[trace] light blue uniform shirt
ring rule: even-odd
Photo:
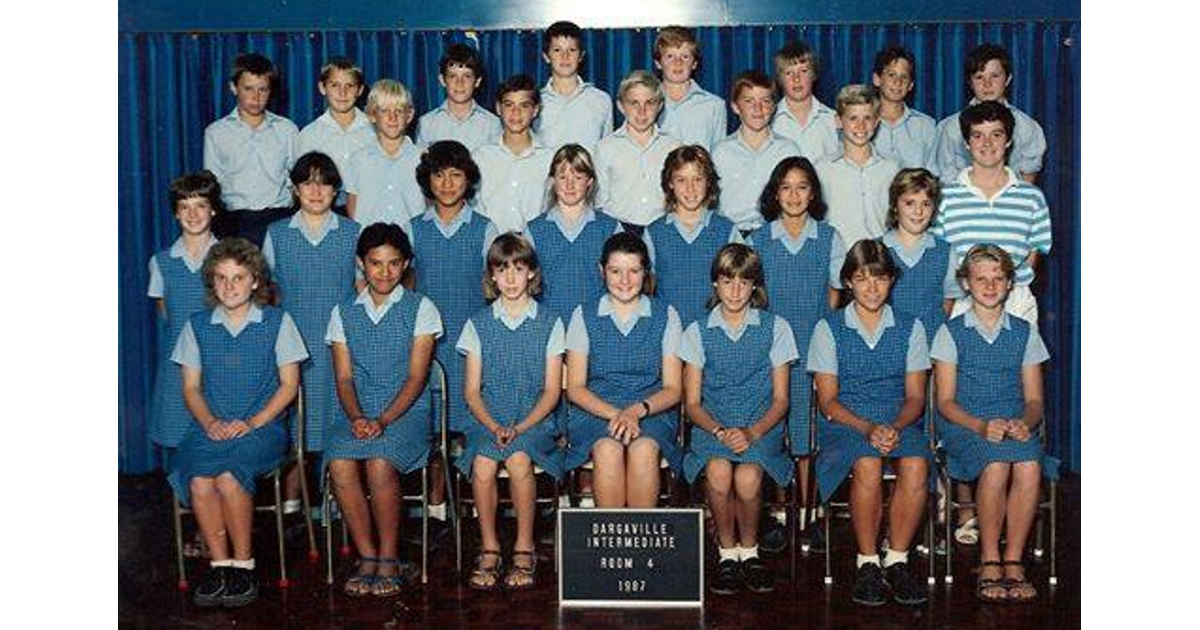
[[[608,317],[612,319],[618,331],[624,336],[628,336],[641,318],[652,316],[650,302],[645,296],[641,296],[635,311],[625,320],[621,320],[615,313],[610,295],[605,294],[599,300],[596,313],[598,317]],[[590,339],[583,316],[584,305],[579,305],[573,311],[566,335],[566,350],[587,355],[590,350]],[[667,320],[661,344],[661,357],[673,357],[678,355],[682,332],[681,321],[675,309],[667,304]],[[659,305],[665,305],[664,301]]]
[[[683,97],[678,101],[674,101],[668,95],[664,99],[664,107],[659,119],[659,128],[686,145],[698,144],[711,152],[717,143],[727,135],[727,108],[724,100],[700,87],[695,80],[691,80]]]
[[[570,94],[561,95],[552,89],[552,77],[541,90],[541,111],[534,123],[534,129],[545,145],[553,151],[568,143],[578,143],[592,153],[600,139],[614,130],[612,98],[606,93],[576,76],[577,86]]]
[[[443,324],[438,310],[431,300],[422,295],[418,308],[414,328],[413,337],[428,334],[433,335],[435,339],[440,338],[444,332]],[[399,302],[405,293],[405,289],[398,285],[378,308],[370,295],[369,289],[365,288],[360,291],[354,303],[356,306],[361,305],[365,313],[373,324],[379,324],[394,305]],[[346,344],[343,319],[340,312],[340,305],[333,305],[324,341],[328,345],[335,343]]]
[[[340,221],[338,215],[331,211],[326,213],[323,220],[315,231],[310,232],[306,224],[302,219],[302,211],[298,211],[288,220],[287,227],[300,231],[301,235],[314,247],[318,247],[330,231],[340,229]],[[264,240],[262,253],[270,268],[274,271],[276,264],[273,240],[268,230]],[[361,277],[361,270],[358,276]]]
[[[353,154],[376,141],[376,135],[372,124],[366,114],[355,107],[351,124],[343,129],[328,109],[320,116],[304,127],[298,135],[296,158],[309,152],[316,151],[326,154],[333,160],[344,183],[349,177],[350,159]],[[344,205],[346,192],[343,184],[343,190],[339,191],[335,204]]]
[[[919,263],[925,252],[935,246],[934,236],[930,233],[924,233],[912,249],[907,249],[901,244],[897,231],[892,228],[880,239],[904,264],[908,268],[914,267]],[[948,258],[946,271],[943,282],[943,293],[946,298],[953,298],[962,295],[962,290],[956,278],[957,263],[953,252]]]
[[[424,196],[416,180],[415,171],[420,159],[421,149],[406,137],[402,142],[399,152],[395,157],[387,155],[377,141],[361,149],[351,157],[349,175],[345,180],[346,192],[356,196],[354,219],[364,228],[376,222],[400,224],[423,211],[425,204]]]
[[[309,356],[300,333],[288,312],[282,312],[281,322],[275,344],[276,366],[302,362]],[[198,343],[189,319],[183,327],[171,357],[173,362],[184,366],[201,369],[201,358]],[[261,323],[263,319],[263,312],[258,306],[252,303],[246,316],[240,324],[236,326],[227,318],[224,308],[219,306],[212,310],[210,323],[223,325],[232,336],[236,337],[249,325]]]
[[[933,359],[948,364],[958,364],[956,344],[946,325],[943,323],[935,335],[930,353]],[[1003,330],[1011,330],[1010,314],[1002,312],[998,325],[995,330],[989,330],[983,326],[972,310],[967,310],[962,314],[964,326],[975,329],[989,345],[993,345]],[[1048,351],[1036,327],[1031,325],[1022,363],[1027,366],[1044,362],[1050,358]]]
[[[814,163],[823,157],[841,154],[842,148],[838,133],[836,111],[820,102],[814,95],[811,108],[807,121],[802,125],[788,109],[786,98],[781,99],[777,104],[771,127],[775,133],[791,140],[799,147],[800,155],[807,158]]]
[[[902,168],[924,168],[934,171],[933,157],[936,135],[936,123],[933,118],[921,112],[905,106],[901,117],[893,124],[881,117],[872,144],[878,155],[896,162]]]
[[[176,239],[168,251],[168,256],[172,258],[180,258],[190,272],[195,273],[199,271],[208,252],[219,240],[212,234],[200,254],[198,259],[193,259],[187,256],[186,246],[182,236]],[[165,292],[164,279],[156,256],[152,256],[149,262],[149,283],[147,295],[152,298],[164,298]]]
[[[618,220],[638,225],[645,226],[663,214],[664,196],[661,184],[661,176],[665,159],[669,153],[680,145],[678,140],[653,126],[650,141],[642,147],[629,136],[627,125],[622,125],[619,129],[599,141],[595,151],[595,163],[597,178],[597,204]]]
[[[674,226],[682,239],[689,244],[693,243],[708,226],[713,215],[713,211],[702,207],[700,219],[691,231],[678,220],[678,215],[673,212],[667,214],[664,220],[665,224]],[[652,268],[656,261],[656,252],[650,230],[643,230],[642,239],[647,246]],[[735,224],[731,229],[726,243],[737,243],[748,244],[747,239],[743,238],[740,230]]]
[[[498,116],[482,107],[472,100],[472,108],[465,118],[460,120],[450,113],[446,101],[436,108],[422,115],[418,122],[417,143],[422,146],[427,146],[441,140],[454,140],[460,142],[472,153],[481,146],[498,142],[502,132],[502,125]]]
[[[474,151],[474,159],[478,166],[481,174],[478,202],[480,212],[495,224],[499,232],[524,231],[527,222],[540,214],[545,206],[550,183],[549,170],[553,152],[542,144],[538,137],[534,134],[531,146],[518,155],[501,142],[483,145]]]
[[[516,330],[525,320],[536,318],[538,311],[538,301],[530,300],[527,308],[522,314],[515,318],[509,316],[503,306],[501,300],[492,301],[491,309],[493,318],[500,320],[509,330]],[[480,339],[472,321],[468,319],[465,324],[456,345],[456,349],[462,354],[473,354],[477,356],[482,356]],[[545,353],[546,358],[562,354],[564,350],[564,329],[561,319],[556,317],[547,342]]]
[[[773,367],[784,365],[800,358],[791,327],[782,317],[772,315],[773,337],[770,353],[770,360]],[[685,331],[680,345],[679,356],[685,362],[702,369],[707,364],[700,331],[700,321],[691,323]],[[710,312],[705,324],[706,328],[720,327],[729,339],[735,342],[739,339],[748,326],[767,325],[761,321],[760,309],[749,308],[741,326],[735,329],[721,316],[721,306],[717,305]]]
[[[828,323],[823,318],[815,326],[807,357],[807,371],[817,373],[838,375],[838,363],[836,342]],[[890,305],[884,305],[881,320],[874,332],[869,331],[861,322],[857,315],[855,307],[851,304],[842,310],[846,326],[855,330],[863,341],[873,350],[879,341],[886,329],[897,325]],[[906,373],[927,370],[931,367],[929,349],[926,335],[922,322],[915,320],[909,337],[906,358]],[[837,317],[836,311],[831,317]]]
[[[794,255],[801,251],[808,240],[816,240],[818,236],[816,221],[810,217],[806,221],[798,239],[793,239],[789,234],[779,218],[769,224],[769,239],[781,241],[785,248],[790,254]],[[832,237],[830,248],[829,273],[829,286],[835,289],[841,289],[840,270],[844,262],[847,248],[841,236],[835,231]]]
[[[756,150],[744,143],[740,129],[717,143],[713,151],[713,161],[721,182],[721,199],[719,212],[736,224],[739,229],[745,230],[759,227],[763,220],[758,208],[759,197],[775,166],[786,157],[801,155],[799,146],[793,141],[774,133]]]
[[[877,239],[886,232],[886,222],[889,200],[889,190],[891,183],[899,168],[896,163],[873,154],[862,167],[841,155],[819,161],[814,164],[820,180],[823,194],[828,207],[826,222],[840,233],[847,247],[851,247],[861,239]]]
[[[1021,110],[1002,100],[1014,117],[1015,123],[1010,154],[1006,164],[1018,173],[1037,173],[1041,171],[1043,159],[1047,146],[1044,133],[1039,123]],[[971,165],[971,158],[960,128],[959,117],[962,112],[957,112],[939,122],[936,129],[934,164],[934,171],[944,183],[956,182],[961,171]],[[969,104],[976,104],[978,100],[972,99]]]
[[[412,220],[404,222],[399,226],[412,239],[411,223],[418,220],[423,221],[432,221],[441,234],[447,239],[451,239],[460,227],[470,223],[475,212],[475,207],[467,203],[460,211],[448,224],[444,224],[438,217],[435,210],[428,208],[417,217]],[[487,252],[493,242],[500,234],[494,223],[490,223],[485,231],[481,256],[486,260]]]
[[[588,207],[573,225],[568,225],[566,217],[556,204],[546,212],[546,219],[552,221],[566,240],[573,243],[590,222],[597,220],[595,208]],[[536,250],[537,246],[532,231],[522,234]],[[620,233],[624,231],[622,224],[618,220],[612,234]]]
[[[215,174],[221,186],[222,200],[227,210],[257,210],[290,206],[292,199],[289,176],[289,171],[296,158],[296,148],[299,131],[293,122],[269,111],[265,112],[265,119],[258,127],[252,128],[241,120],[236,109],[210,124],[205,130],[203,144],[203,167]]]

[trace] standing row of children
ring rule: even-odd
[[[734,83],[733,102],[743,127],[710,153],[700,144],[672,144],[662,157],[663,169],[637,194],[661,199],[639,239],[605,209],[621,204],[601,191],[639,191],[627,140],[648,124],[651,147],[670,139],[653,124],[663,100],[653,75],[634,73],[620,92],[627,130],[599,139],[595,162],[582,144],[567,143],[542,164],[541,177],[552,179],[550,200],[513,199],[511,207],[533,214],[506,231],[483,214],[487,149],[438,140],[421,153],[403,133],[413,116],[411,98],[396,82],[377,83],[367,103],[380,143],[371,150],[307,152],[290,169],[292,205],[264,228],[263,253],[237,238],[216,243],[209,226],[214,217],[241,230],[254,213],[218,212],[229,199],[219,174],[186,175],[172,186],[172,203],[184,235],[151,261],[151,295],[161,299],[179,373],[163,367],[159,398],[176,409],[154,438],[172,452],[171,479],[183,499],[192,499],[214,566],[193,592],[199,604],[236,606],[251,601],[256,592],[246,516],[255,476],[280,463],[286,431],[275,421],[304,381],[309,450],[320,451],[361,560],[345,592],[391,596],[404,584],[398,549],[398,474],[424,465],[429,457],[426,383],[433,355],[447,368],[451,428],[467,434],[468,450],[456,463],[471,476],[484,543],[470,582],[474,588],[529,588],[537,580],[533,540],[533,463],[554,474],[594,459],[598,505],[654,505],[660,455],[694,481],[702,471],[717,527],[720,560],[714,591],[771,590],[774,577],[756,554],[762,473],[787,485],[793,468],[807,476],[809,372],[815,373],[820,410],[817,474],[823,497],[855,469],[852,493],[860,552],[855,601],[882,604],[885,585],[899,602],[916,603],[926,596],[907,573],[906,550],[919,520],[928,465],[906,430],[921,421],[929,330],[941,331],[945,300],[958,296],[954,268],[973,292],[957,307],[990,345],[1011,324],[1001,313],[1012,281],[1027,288],[1039,252],[1049,252],[1049,218],[1041,194],[1004,165],[1017,125],[1008,107],[985,103],[967,109],[959,122],[971,162],[939,202],[939,184],[927,170],[907,169],[890,179],[890,233],[840,203],[837,159],[812,161],[788,152],[772,163],[742,222],[728,215],[721,199],[747,187],[736,168],[721,176],[722,148],[735,144],[731,159],[758,160],[749,146],[772,119],[773,83],[747,72]],[[1019,565],[1024,533],[1014,534],[1012,514],[1004,559],[997,548],[1009,466],[955,468],[989,481],[979,513],[983,546],[980,597],[1025,600],[1034,594]],[[370,192],[354,183],[370,180],[370,159],[390,167],[407,150],[420,199],[390,222],[347,220],[332,212],[343,187],[337,157],[348,158],[345,202],[353,218],[367,220],[365,199],[403,203],[402,186]],[[525,141],[523,156],[549,152],[530,131],[540,101],[531,79],[516,77],[500,88],[503,139]],[[987,440],[1026,442],[1040,417],[1040,385],[1022,367],[1014,390],[1025,407],[983,424]],[[855,89],[839,100],[843,158],[870,146],[880,104],[872,91]],[[946,386],[939,367],[939,404],[949,422],[977,431],[979,401],[956,398],[953,366],[969,339],[952,338],[935,357],[951,366]],[[877,557],[879,457],[900,457],[906,501],[893,502],[888,555]],[[512,478],[519,530],[506,573],[495,527],[495,480],[501,461]],[[987,259],[1002,268],[983,301],[969,281],[976,242],[993,239],[1005,249]],[[687,456],[674,443],[674,409],[682,399],[693,426]],[[546,56],[578,61],[581,37],[555,36]],[[563,351],[570,412],[564,428],[547,423],[563,390]],[[322,88],[332,107],[355,86],[323,76]],[[273,274],[278,282],[282,310],[257,305]],[[996,458],[985,443],[950,456]],[[836,316],[837,290],[849,290],[854,305]],[[972,396],[990,400],[996,392],[971,380]],[[986,215],[997,210],[1019,217],[1020,228]],[[655,299],[644,295],[651,270],[660,287]],[[442,70],[448,96],[464,84]],[[770,132],[753,146],[787,143]],[[235,93],[257,103],[235,74]],[[899,278],[895,308],[887,306],[890,285]],[[205,310],[200,277],[217,308]],[[559,432],[569,440],[565,456],[554,445]],[[1037,315],[1028,293],[1019,313]],[[899,386],[877,386],[899,373]],[[183,400],[171,400],[172,377]],[[865,238],[846,238],[860,224]],[[1036,339],[1036,325],[1017,332]],[[1030,477],[1018,464],[1013,479]],[[408,272],[415,290],[400,285]]]

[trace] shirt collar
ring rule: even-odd
[[[351,131],[358,128],[371,125],[370,120],[363,111],[356,107],[353,110],[353,119],[346,131]],[[323,114],[317,119],[323,123],[339,130],[341,126],[333,116],[332,112],[327,108]]]
[[[695,231],[699,231],[707,228],[711,219],[713,213],[709,208],[705,207],[700,209],[700,218],[696,225]],[[677,212],[670,212],[664,215],[664,225],[674,225],[679,223]]]
[[[213,309],[210,319],[210,323],[214,325],[224,325],[229,327],[230,323],[223,307],[219,305]],[[242,325],[253,323],[260,323],[263,319],[263,313],[261,309],[258,305],[251,302],[247,315]]]
[[[545,85],[542,90],[543,94],[547,94],[557,98],[568,98],[579,94],[587,87],[592,85],[584,80],[577,74],[575,78],[577,83],[575,88],[570,92],[566,94],[560,94],[553,89],[553,76],[549,77]]]
[[[710,311],[706,324],[706,328],[711,328],[720,327],[728,331],[730,330],[729,325],[724,319],[721,313],[721,306],[719,304]],[[746,326],[757,326],[761,324],[760,310],[749,306],[743,324]]]
[[[529,132],[531,140],[531,144],[526,150],[519,154],[514,152],[511,148],[504,144],[503,140],[503,136],[495,143],[505,154],[519,159],[534,155],[537,151],[545,146],[537,135],[530,130]]]
[[[893,249],[901,251],[908,251],[901,242],[898,235],[898,230],[894,228],[885,233],[882,239],[883,244]],[[933,248],[935,244],[934,238],[929,232],[924,232],[920,237],[913,251],[917,250],[922,251]]]
[[[965,327],[970,328],[978,329],[983,333],[982,323],[972,310],[968,308],[963,315],[963,323]],[[1000,329],[1011,330],[1011,323],[1009,314],[1004,310],[999,319]]]
[[[496,299],[491,304],[491,313],[494,319],[499,320],[512,328],[515,328],[525,321],[535,319],[538,313],[538,302],[531,298],[525,311],[515,319],[509,317],[508,313],[504,308],[501,299]]]
[[[448,116],[455,120],[457,120],[449,110],[448,104],[448,100],[443,100],[443,102],[437,107],[435,111]],[[461,120],[469,119],[484,109],[472,98],[471,104],[471,108],[466,117]]]
[[[173,243],[168,252],[168,256],[172,258],[186,258],[187,252],[185,243],[183,237],[179,236]],[[200,253],[201,260],[206,256],[209,249],[219,241],[215,236],[210,233],[209,239]]]
[[[264,110],[264,123],[259,127],[264,127],[269,126],[282,117],[268,110]],[[239,117],[236,105],[231,112],[225,117],[226,120],[230,120],[248,127],[250,126]]]
[[[615,313],[615,308],[611,298],[607,293],[599,299],[597,310],[597,317],[608,317],[612,318]],[[651,315],[651,308],[650,301],[643,295],[639,297],[638,304],[633,314],[635,318],[647,317]]]
[[[857,331],[864,334],[869,333],[857,315],[856,310],[852,303],[843,309],[844,315],[844,322],[846,326]],[[895,319],[890,305],[885,304],[883,307],[882,315],[879,327],[876,331],[876,335],[885,329],[895,325]]]
[[[836,114],[836,112],[822,103],[814,95],[811,97],[812,105],[807,124],[811,124],[817,117],[832,114]],[[787,105],[786,96],[780,98],[776,105],[776,116],[786,116],[799,123]]]
[[[564,214],[557,204],[556,204],[547,211],[547,218],[551,220],[564,232],[567,228],[567,220]],[[584,211],[575,227],[580,229],[597,218],[593,207],[587,206]]]
[[[325,218],[317,228],[316,232],[321,233],[338,229],[339,225],[339,220],[337,214],[331,210],[327,212]],[[294,213],[288,221],[287,227],[294,229],[304,230],[304,226],[301,214],[302,210]]]
[[[770,239],[777,240],[790,237],[783,225],[783,218],[778,218],[770,223]],[[800,235],[800,239],[814,239],[818,238],[817,228],[815,224],[816,220],[810,215],[805,222]]]
[[[688,85],[682,98],[677,101],[675,101],[664,95],[664,108],[670,105],[677,106],[682,104],[694,96],[704,93],[704,91],[694,79],[689,79]]]
[[[838,163],[840,162],[855,168],[866,169],[871,167],[882,161],[883,158],[879,156],[878,152],[873,149],[866,163],[861,166],[849,160],[846,156],[844,152],[837,154],[831,161],[831,163]]]
[[[979,190],[972,182],[970,178],[970,174],[975,167],[969,166],[960,171],[957,182],[977,192],[982,196],[982,192],[978,192]],[[1000,191],[1003,191],[1018,185],[1023,181],[1017,175],[1009,166],[1003,166],[1007,176],[1007,180]]]
[[[470,224],[472,219],[473,209],[472,204],[468,202],[463,206],[455,217],[447,226],[447,227],[459,224]],[[438,221],[438,216],[436,210],[428,206],[421,215],[423,220],[428,221]]]
[[[376,308],[370,294],[369,288],[364,287],[358,294],[353,304],[366,306],[373,309]],[[381,307],[394,305],[400,301],[405,291],[404,287],[398,284],[394,290],[387,296]]]

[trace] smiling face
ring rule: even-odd
[[[849,286],[855,303],[859,310],[871,313],[877,313],[881,311],[886,303],[890,289],[894,281],[891,276],[873,274],[867,269],[863,268],[856,271],[850,279]]]
[[[661,69],[663,80],[670,83],[681,84],[688,82],[698,65],[692,46],[688,44],[678,46],[666,47],[661,52],[659,60],[655,62],[657,68]]]
[[[1004,164],[1006,151],[1010,144],[1006,131],[1002,122],[997,120],[980,122],[971,126],[969,135],[966,142],[973,164],[986,168],[998,168]]]
[[[539,109],[531,92],[526,90],[518,90],[505,93],[497,105],[497,109],[505,131],[511,134],[522,134],[529,129],[534,119],[538,115]]]
[[[703,208],[707,199],[708,191],[708,180],[701,166],[694,162],[687,162],[672,173],[669,185],[675,199],[675,210],[679,212],[697,212]]]
[[[900,195],[896,202],[897,223],[900,230],[910,235],[915,236],[923,234],[931,222],[935,208],[933,201],[925,190],[914,190]]]
[[[1001,309],[1013,284],[1006,276],[1002,266],[998,261],[983,259],[970,263],[967,277],[962,283],[963,289],[970,294],[975,305],[986,310],[994,310]]]
[[[573,37],[559,36],[552,39],[547,51],[543,53],[544,60],[550,65],[553,76],[559,78],[570,78],[577,74],[579,65],[583,58],[583,54],[579,42]]]
[[[815,196],[815,192],[806,172],[798,168],[791,168],[780,182],[776,196],[783,216],[795,218],[806,214],[810,204]]]
[[[654,91],[644,85],[634,85],[628,89],[618,103],[619,108],[626,118],[626,124],[636,132],[643,133],[651,129],[654,124],[661,109],[662,103]]]
[[[641,255],[636,253],[620,252],[612,252],[602,267],[606,289],[610,298],[621,304],[630,304],[640,298],[646,274],[646,269]]]
[[[400,283],[409,263],[395,247],[389,244],[385,244],[370,249],[360,261],[367,284],[372,297],[378,302],[393,292]]]
[[[769,126],[774,112],[775,104],[771,90],[760,86],[748,86],[740,91],[735,101],[731,104],[731,108],[739,117],[743,126],[753,132],[761,132]]]
[[[983,67],[971,75],[971,88],[975,98],[979,101],[997,101],[1004,98],[1006,88],[1011,77],[1004,69],[999,59],[991,59],[985,63]]]
[[[880,96],[883,100],[893,103],[903,103],[913,86],[912,71],[910,64],[906,59],[898,58],[887,65],[884,69],[882,74],[873,74],[873,83],[879,90]]]
[[[385,139],[392,141],[397,141],[404,137],[405,132],[412,120],[414,113],[412,107],[400,106],[397,102],[380,102],[379,106],[368,112],[368,116],[375,127],[378,134]]]
[[[336,113],[343,114],[347,113],[354,109],[357,99],[363,94],[364,86],[357,81],[354,74],[346,70],[337,68],[331,71],[327,80],[319,82],[318,89],[325,98],[329,109]]]
[[[456,210],[465,203],[465,196],[468,186],[467,176],[462,170],[454,167],[447,167],[430,174],[430,187],[434,195],[434,200],[440,209],[447,210],[451,209]]]
[[[555,195],[560,206],[575,207],[581,204],[587,197],[593,185],[593,179],[585,173],[577,171],[565,162],[561,162],[555,169],[553,185]]]
[[[184,234],[194,236],[202,235],[209,232],[215,212],[208,198],[204,197],[192,197],[178,200],[175,207],[175,215]]]
[[[878,124],[878,117],[875,107],[871,104],[853,104],[846,106],[843,113],[838,116],[843,132],[843,138],[850,144],[857,147],[864,147],[869,144]]]
[[[314,178],[310,179],[296,186],[296,193],[301,211],[310,214],[323,214],[330,211],[336,195],[336,190],[332,185],[323,183]]]
[[[228,311],[236,311],[247,308],[258,285],[251,271],[233,259],[228,258],[218,261],[213,270],[213,291],[219,303]]]
[[[252,117],[258,117],[264,115],[271,93],[270,78],[265,75],[258,75],[247,72],[242,72],[236,83],[232,83],[230,88],[236,99],[238,111],[244,115]]]
[[[475,91],[480,85],[483,77],[477,77],[472,69],[462,65],[449,65],[444,74],[439,75],[439,81],[446,91],[447,100],[456,104],[466,104],[472,100]]]

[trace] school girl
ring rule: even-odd
[[[555,426],[549,418],[558,403],[562,387],[562,356],[565,338],[561,319],[533,299],[540,289],[541,276],[537,256],[528,241],[511,231],[497,238],[488,251],[483,293],[492,303],[471,316],[464,326],[456,348],[466,357],[464,395],[475,421],[466,428],[466,449],[456,463],[470,478],[481,532],[481,549],[468,583],[473,589],[492,590],[501,585],[502,555],[496,524],[498,496],[497,478],[500,467],[506,468],[518,526],[508,571],[502,582],[510,590],[526,590],[536,586],[535,516],[536,488],[534,464],[558,479],[563,473],[562,455],[555,442]]]
[[[890,304],[898,311],[921,320],[926,332],[932,335],[939,329],[953,305],[954,298],[960,293],[955,276],[956,269],[949,244],[929,231],[940,203],[940,183],[931,172],[922,168],[907,168],[900,171],[894,178],[889,189],[888,231],[882,237],[900,271],[891,292]]]
[[[259,250],[246,239],[231,238],[212,246],[201,270],[214,309],[195,312],[184,325],[171,358],[181,366],[184,400],[196,421],[186,431],[179,446],[178,465],[167,478],[182,502],[191,505],[211,555],[210,569],[193,589],[193,601],[200,606],[242,606],[257,599],[258,587],[251,545],[251,529],[256,478],[278,466],[284,460],[287,437],[279,417],[298,394],[300,364],[309,355],[290,315],[267,304],[270,273]]]
[[[644,294],[650,270],[647,246],[633,234],[619,232],[606,241],[599,261],[607,293],[574,309],[567,333],[568,397],[575,407],[570,416],[566,468],[573,469],[593,459],[595,506],[654,508],[659,496],[661,455],[675,470],[680,468],[682,455],[678,443],[678,416],[675,409],[682,395],[682,364],[677,355],[682,327],[674,307]]]

